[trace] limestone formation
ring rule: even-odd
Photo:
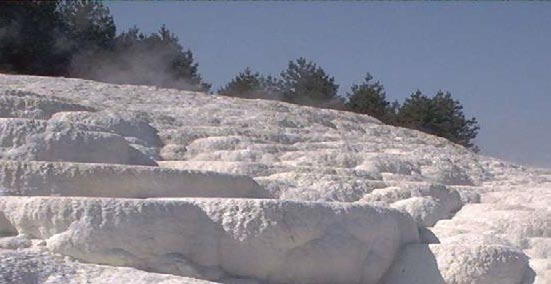
[[[389,272],[384,284],[422,284],[426,283],[443,284],[497,284],[520,283],[531,283],[533,279],[533,272],[528,266],[528,258],[520,251],[505,247],[499,246],[455,245],[424,245],[417,244],[406,246]]]
[[[64,161],[98,163],[133,164],[140,165],[156,165],[156,163],[129,145],[122,136],[76,124],[61,123],[22,118],[0,118],[0,147],[2,151],[0,155],[1,159],[27,161],[31,160],[42,161]]]
[[[346,112],[293,105],[280,102],[232,98],[146,86],[114,85],[76,79],[0,75],[0,262],[0,283],[138,283],[311,284],[316,283],[371,284],[434,284],[550,284],[551,277],[551,170],[527,168],[476,154],[444,139],[412,130],[385,125],[372,117]]]
[[[10,118],[48,119],[55,113],[63,111],[93,111],[92,108],[73,103],[72,102],[54,97],[47,97],[38,95],[34,93],[15,90],[8,90],[0,93],[0,117]]]
[[[66,257],[64,258],[53,256],[45,252],[36,252],[29,250],[0,250],[0,283],[34,283],[57,284],[61,283],[74,284],[90,283],[101,284],[126,283],[139,284],[159,283],[160,284],[215,284],[217,283],[192,278],[178,277],[171,275],[146,272],[131,268],[99,265],[80,263],[71,260]]]
[[[271,200],[221,199],[158,199],[145,201],[122,199],[27,197],[4,197],[0,202],[0,213],[7,221],[0,231],[16,230],[12,234],[23,234],[43,241],[49,250],[87,262],[117,266],[130,266],[150,271],[217,280],[229,275],[265,280],[271,283],[297,283],[305,281],[309,283],[377,283],[392,263],[400,248],[405,244],[418,242],[417,228],[408,215],[392,210],[357,204],[335,203],[309,203]]]
[[[31,161],[27,162],[5,161],[0,161],[0,195],[48,196],[50,195],[61,196],[116,197],[125,198],[182,197],[227,197],[256,198],[272,198],[270,194],[249,177],[245,176],[230,175],[213,172],[203,172],[191,170],[180,170],[155,167],[127,166],[108,164],[75,163],[59,162],[43,162]]]

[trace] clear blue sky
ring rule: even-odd
[[[145,32],[155,32],[163,23],[178,36],[185,47],[191,49],[199,64],[201,75],[217,89],[246,67],[267,74],[277,74],[286,67],[289,60],[303,56],[316,62],[332,75],[340,85],[340,93],[346,92],[352,84],[362,80],[367,71],[384,84],[389,99],[401,101],[417,88],[430,95],[441,89],[450,91],[464,106],[467,114],[477,118],[482,128],[476,141],[484,154],[495,156],[525,164],[551,167],[551,3],[539,2],[499,2],[485,3],[463,2],[446,3],[428,2],[261,2],[108,2],[119,32],[135,25]]]

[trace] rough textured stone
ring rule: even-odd
[[[206,172],[137,166],[102,164],[70,163],[64,162],[32,162],[0,161],[0,194],[6,195],[45,196],[51,195],[64,196],[110,197],[133,198],[174,197],[231,197],[254,198],[271,198],[270,194],[249,177],[223,174],[212,172]]]
[[[430,227],[434,225],[438,221],[442,219],[449,218],[448,214],[445,210],[443,206],[432,198],[417,197],[413,197],[408,199],[398,201],[392,204],[391,203],[391,207],[405,212],[411,215],[414,219],[418,226],[426,227]]]
[[[84,126],[66,123],[48,122],[49,121],[20,118],[0,118],[0,159],[16,160],[63,161],[98,163],[130,164],[145,165],[156,165],[156,163],[129,145],[123,137],[112,133],[94,130]]]
[[[121,136],[125,138],[129,144],[150,158],[156,160],[160,159],[158,152],[163,145],[157,133],[158,131],[150,125],[146,114],[140,113],[123,112],[101,111],[95,112],[83,111],[73,112],[59,112],[52,116],[52,121],[82,124],[101,131],[110,132]]]
[[[3,197],[0,201],[0,211],[18,232],[44,241],[50,250],[88,262],[121,266],[130,266],[147,270],[195,277],[219,279],[226,274],[259,279],[274,283],[377,283],[392,263],[401,246],[418,241],[417,229],[410,217],[395,210],[356,204],[334,203],[311,203],[271,200],[219,199],[184,199],[138,200],[43,197]]]
[[[168,199],[138,200],[49,197],[48,201],[18,201],[13,197],[0,197],[11,209],[0,215],[0,246],[53,256],[52,250],[63,255],[74,255],[91,262],[110,263],[111,267],[100,270],[110,277],[88,278],[90,283],[101,283],[102,279],[130,279],[132,271],[150,283],[162,282],[146,272],[113,267],[131,264],[143,270],[190,275],[223,283],[256,284],[266,280],[274,282],[313,283],[321,279],[335,283],[375,280],[387,263],[393,263],[391,275],[400,276],[403,271],[428,283],[529,283],[546,284],[550,282],[551,170],[527,168],[476,154],[444,139],[412,130],[385,125],[369,116],[261,100],[245,100],[145,86],[112,85],[75,79],[0,75],[0,116],[8,117],[0,120],[0,158],[25,162],[5,162],[1,167],[2,191],[9,194],[74,195],[150,198],[223,195],[257,197],[256,184],[249,179],[243,187],[244,178],[191,172],[195,170],[248,175],[275,198],[295,201],[227,200],[205,201]],[[391,208],[371,215],[369,204],[400,208],[416,218],[421,241],[431,246],[408,246],[398,259],[386,243],[383,251],[367,251],[381,239],[366,240],[357,236],[374,236],[363,231],[364,224],[388,233],[388,243],[395,243],[399,234],[386,231],[393,226],[373,216],[403,214]],[[210,252],[209,240],[228,249],[223,255],[183,252],[186,240],[193,240]],[[120,166],[37,162],[32,160],[115,163]],[[297,250],[281,249],[287,253],[284,257],[276,249],[283,244],[298,244]],[[156,230],[168,230],[169,239],[155,235]],[[30,265],[30,276],[40,272],[42,267]],[[131,164],[154,165],[158,163],[163,168],[127,166]],[[279,221],[290,219],[297,223],[289,228]],[[203,185],[205,175],[212,175],[213,184]],[[308,238],[320,230],[324,231],[316,241]],[[190,279],[171,275],[185,284]],[[410,278],[391,278],[402,284]],[[69,277],[53,283],[71,283]],[[332,202],[318,205],[304,201]],[[353,216],[354,226],[344,221]]]
[[[92,111],[92,108],[69,102],[69,101],[53,97],[48,97],[37,95],[36,93],[13,90],[8,90],[0,93],[0,117],[5,118],[21,118],[44,119],[49,119],[54,114],[61,111]]]
[[[0,250],[0,284],[57,284],[61,283],[68,284],[80,284],[84,283],[105,284],[121,283],[144,284],[158,283],[161,284],[217,284],[214,282],[206,281],[202,280],[155,273],[144,272],[136,269],[124,267],[117,267],[80,263],[51,255],[44,252],[36,252],[28,250]]]
[[[427,283],[436,284],[512,284],[531,283],[533,279],[533,271],[528,268],[528,259],[522,252],[505,247],[499,246],[441,245],[424,245],[409,245],[403,249],[397,261],[386,276],[385,284],[423,284]]]

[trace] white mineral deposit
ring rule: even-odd
[[[529,168],[476,154],[445,139],[413,130],[386,125],[370,116],[263,100],[249,100],[146,86],[114,85],[77,79],[0,75],[0,283],[97,284],[123,283],[152,284],[488,284],[551,284],[551,170]]]

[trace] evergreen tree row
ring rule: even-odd
[[[218,94],[228,96],[255,99],[265,99],[278,100],[303,105],[351,111],[357,113],[370,115],[386,123],[418,130],[442,137],[471,149],[476,152],[478,149],[473,142],[477,135],[480,128],[475,118],[467,119],[464,114],[462,105],[452,97],[450,93],[441,91],[432,97],[425,96],[418,90],[405,100],[403,104],[388,101],[384,87],[380,82],[374,81],[372,76],[368,73],[362,83],[353,85],[344,98],[337,94],[338,86],[335,82],[334,78],[329,76],[323,69],[314,63],[303,58],[289,62],[287,69],[280,73],[278,78],[262,75],[247,68],[226,85],[218,90]]]
[[[117,35],[114,21],[107,7],[97,0],[56,0],[52,1],[0,1],[0,72],[22,74],[76,77],[112,83],[140,84],[199,91],[209,91],[211,85],[204,82],[200,74],[192,52],[183,48],[176,36],[163,26],[157,33],[145,34],[135,27]],[[287,68],[276,77],[262,75],[247,68],[219,91],[220,95],[239,97],[277,100],[303,105],[344,110],[371,115],[386,123],[412,128],[443,137],[466,147],[477,150],[473,142],[478,133],[479,127],[475,118],[467,119],[463,113],[462,105],[447,92],[438,92],[434,97],[428,97],[417,91],[402,103],[388,101],[383,85],[368,74],[362,83],[353,85],[345,97],[337,95],[339,86],[320,66],[303,58],[289,62]]]
[[[147,35],[134,28],[117,36],[114,21],[108,9],[100,1],[88,0],[57,0],[53,1],[0,1],[0,72],[37,75],[78,77],[113,83],[147,84],[180,89],[208,91],[211,86],[203,81],[198,71],[198,65],[194,60],[192,53],[181,46],[176,36],[163,26],[157,33]]]

